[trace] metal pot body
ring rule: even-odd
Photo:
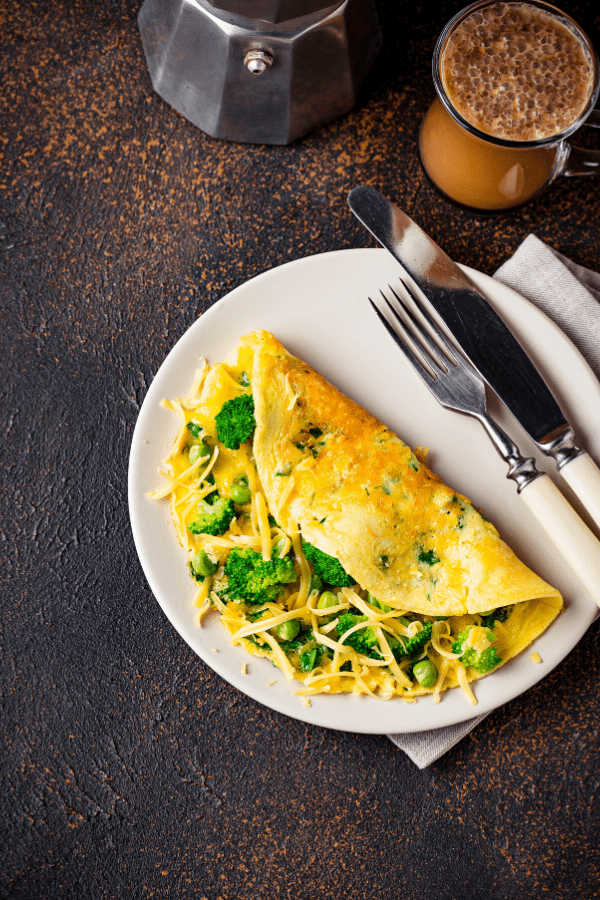
[[[331,0],[250,0],[208,0],[209,4],[216,9],[238,15],[249,19],[249,8],[252,14],[251,18],[257,22],[278,23],[283,23],[309,15],[322,12],[327,9],[331,10],[340,4]]]
[[[360,85],[382,42],[374,0],[351,0],[323,9],[323,1],[310,4],[313,12],[284,22],[269,23],[261,19],[242,17],[232,9],[237,0],[144,0],[138,21],[153,87],[164,100],[209,135],[230,141],[269,144],[287,144],[350,110],[355,105]],[[297,0],[263,0],[252,10],[275,16],[299,11]],[[217,8],[216,3],[229,9]]]

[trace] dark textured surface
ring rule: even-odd
[[[0,1],[0,268],[2,381],[2,763],[0,897],[22,898],[179,897],[237,900],[249,898],[522,898],[588,898],[600,896],[597,625],[545,682],[497,712],[430,769],[421,772],[384,737],[352,736],[304,725],[262,708],[223,682],[188,648],[168,623],[145,582],[130,535],[126,497],[127,458],[135,420],[148,386],[167,352],[201,312],[232,288],[268,267],[315,252],[370,244],[345,207],[346,192],[357,183],[369,182],[400,203],[458,260],[491,274],[531,231],[578,262],[600,270],[598,180],[559,181],[536,204],[494,219],[451,208],[432,191],[419,168],[415,146],[420,121],[433,95],[428,68],[436,34],[462,3],[379,3],[385,44],[354,112],[289,148],[223,144],[208,138],[165,105],[151,90],[137,30],[135,0]],[[600,44],[600,21],[595,0],[565,5]]]

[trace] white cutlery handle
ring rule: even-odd
[[[534,479],[522,489],[520,496],[546,532],[563,558],[579,579],[596,603],[600,608],[600,543],[548,476],[544,474]]]
[[[577,496],[598,527],[600,528],[600,470],[589,455],[585,452],[563,465],[559,470],[561,475]]]

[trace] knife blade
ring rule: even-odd
[[[520,343],[476,286],[450,258],[411,218],[372,187],[361,185],[349,192],[348,203],[351,211],[401,266],[430,302],[458,345],[491,388],[509,409],[542,452],[554,459],[562,476],[581,500],[596,523],[600,528],[600,471],[586,451],[575,446],[573,430],[554,395]]]

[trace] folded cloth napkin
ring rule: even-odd
[[[600,275],[574,263],[551,248],[533,235],[529,235],[511,258],[498,269],[494,277],[533,302],[566,333],[600,380]],[[393,734],[387,735],[422,770],[438,759],[464,737],[486,717],[487,713],[457,725],[411,734]]]

